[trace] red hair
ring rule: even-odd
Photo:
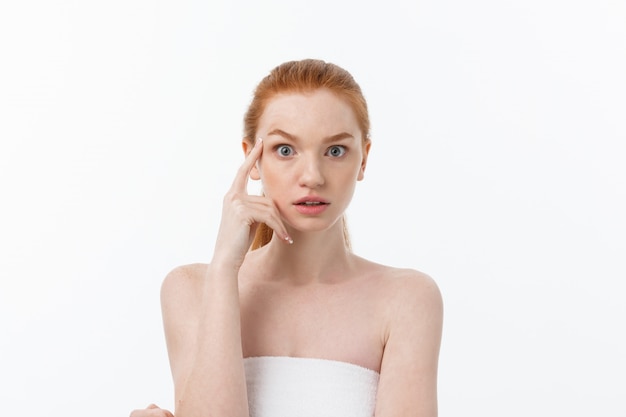
[[[367,104],[360,88],[350,73],[337,65],[320,60],[310,59],[285,62],[275,68],[259,83],[254,92],[253,98],[244,117],[244,139],[254,145],[259,121],[268,103],[276,94],[296,92],[309,92],[319,89],[327,89],[348,102],[354,112],[362,134],[362,140],[365,142],[369,141],[370,122]],[[272,229],[262,223],[257,230],[251,248],[253,250],[263,246],[270,241],[273,233]],[[345,243],[350,248],[345,217],[343,221]]]

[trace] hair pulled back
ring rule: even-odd
[[[364,142],[369,141],[370,124],[367,104],[360,87],[349,72],[334,64],[315,59],[305,59],[303,60],[286,62],[274,68],[257,86],[254,92],[252,100],[244,117],[244,139],[254,144],[257,133],[259,121],[268,103],[275,95],[283,93],[302,93],[310,92],[320,89],[327,89],[346,101],[351,107],[356,117]],[[251,248],[253,250],[263,246],[270,241],[273,233],[272,229],[264,224],[260,224],[257,230]],[[344,235],[346,246],[350,248],[345,215],[343,220]]]

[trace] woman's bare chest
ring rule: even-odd
[[[355,290],[348,287],[335,287],[300,289],[286,289],[267,287],[256,287],[242,290],[240,296],[241,308],[242,340],[244,356],[290,356],[323,358],[353,363],[379,371],[384,345],[384,322],[375,303],[368,292]]]

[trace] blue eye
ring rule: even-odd
[[[335,157],[340,157],[344,155],[347,151],[345,147],[343,146],[338,145],[334,145],[329,148],[327,152],[330,156]]]
[[[290,146],[286,145],[278,145],[276,149],[279,155],[285,157],[291,156],[293,154],[293,150]]]

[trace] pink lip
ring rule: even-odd
[[[308,202],[314,202],[326,204],[330,204],[326,200],[319,197],[313,196],[308,196],[300,199],[294,202],[295,205],[300,204]]]
[[[300,199],[294,202],[294,206],[299,213],[306,215],[317,215],[321,213],[326,210],[330,203],[323,199],[318,197],[313,196],[309,196]],[[308,205],[304,203],[319,203],[317,204]]]

